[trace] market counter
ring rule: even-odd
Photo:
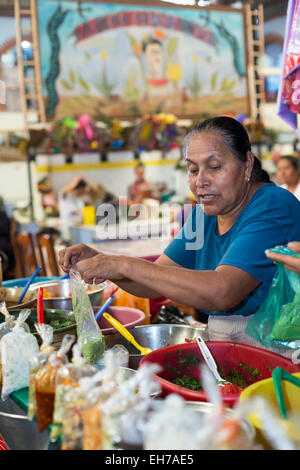
[[[46,430],[41,433],[38,432],[37,422],[29,420],[27,416],[28,397],[29,389],[25,388],[12,393],[5,401],[0,400],[0,432],[7,446],[11,450],[46,450],[48,445],[49,436],[49,432]]]

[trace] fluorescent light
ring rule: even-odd
[[[160,0],[165,2],[172,3],[186,5],[195,5],[196,1],[197,0]]]

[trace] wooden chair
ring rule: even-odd
[[[42,233],[38,233],[34,236],[36,236],[37,245],[41,264],[45,276],[60,276],[60,274],[56,255],[54,247],[55,239],[55,235],[46,234]]]
[[[35,251],[33,235],[30,233],[11,233],[11,240],[13,248],[15,258],[16,266],[16,277],[28,277],[39,267]],[[43,275],[42,273],[39,275]]]

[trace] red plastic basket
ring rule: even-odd
[[[209,342],[208,340],[207,344],[221,372],[225,372],[236,370],[239,374],[243,374],[249,385],[260,380],[271,377],[272,371],[275,367],[280,367],[291,373],[300,372],[300,366],[295,364],[290,360],[284,357],[269,351],[243,344],[228,342]],[[186,400],[191,401],[202,401],[206,402],[207,398],[204,392],[194,391],[177,385],[169,381],[184,375],[190,375],[200,380],[200,369],[199,365],[204,361],[197,343],[185,343],[159,349],[154,351],[146,356],[141,360],[140,365],[150,362],[160,364],[163,369],[156,377],[162,388],[162,396],[172,393],[177,393]],[[239,394],[223,394],[223,401],[227,406],[232,407],[239,398]],[[200,361],[196,366],[187,364],[189,355],[193,355]],[[257,369],[257,375],[253,376],[251,369]]]

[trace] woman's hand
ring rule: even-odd
[[[86,245],[82,244],[78,244],[73,246],[72,246],[62,250],[58,252],[59,263],[64,271],[67,272],[80,261],[84,260],[89,259],[95,256],[100,252]]]
[[[97,284],[103,282],[108,279],[113,281],[116,280],[120,280],[124,278],[122,274],[122,267],[123,261],[125,257],[113,255],[108,255],[98,252],[97,255],[89,259],[86,259],[77,263],[76,267],[85,282],[89,284],[95,283]]]
[[[286,255],[274,253],[270,251],[265,255],[269,258],[277,262],[283,263],[286,268],[299,274],[300,276],[300,258],[295,257],[291,255]],[[291,242],[287,245],[290,250],[300,254],[300,242]]]

